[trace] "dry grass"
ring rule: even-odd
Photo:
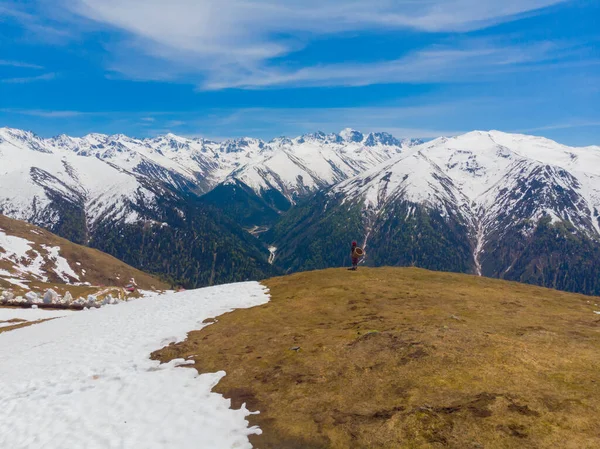
[[[95,294],[99,291],[104,290],[104,287],[86,286],[80,286],[65,284],[45,283],[37,281],[33,281],[26,284],[31,288],[27,290],[11,284],[5,285],[0,282],[0,291],[3,287],[8,289],[9,288],[17,295],[21,295],[31,290],[42,294],[49,289],[52,289],[62,296],[67,292],[71,292],[73,298],[84,297]]]
[[[14,323],[14,325],[2,327],[0,327],[0,334],[6,332],[22,328],[41,323],[45,321],[48,321],[55,318],[45,319],[34,321],[28,321],[24,320],[16,319],[5,321],[0,321],[0,323]]]
[[[263,436],[252,437],[254,446],[261,449],[374,448],[600,448],[600,317],[593,314],[593,303],[600,299],[490,279],[413,269],[381,268],[350,271],[339,269],[297,274],[265,281],[273,296],[268,305],[222,315],[216,323],[190,334],[185,342],[154,352],[153,357],[163,361],[181,357],[194,359],[199,372],[228,372],[215,390],[232,399],[235,408],[245,401],[250,409],[262,412],[249,419],[263,429]]]
[[[136,269],[113,257],[100,251],[73,243],[57,236],[44,229],[0,215],[0,227],[9,235],[23,238],[34,243],[33,248],[42,254],[46,252],[40,245],[60,246],[60,255],[68,261],[72,269],[79,274],[82,282],[87,282],[95,286],[115,286],[124,287],[133,277],[139,287],[143,289],[154,289],[163,290],[169,288],[167,284],[148,274]],[[33,290],[40,291],[48,288],[61,289],[64,282],[52,272],[52,267],[44,267],[49,277],[49,283],[38,282],[32,278],[31,286]],[[76,297],[97,292],[97,288],[69,286],[67,289]],[[16,294],[22,294],[27,291],[4,280],[0,279],[0,288],[12,288]],[[12,264],[5,260],[0,260],[0,268],[12,272]],[[81,271],[85,269],[85,274]]]

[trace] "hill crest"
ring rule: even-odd
[[[189,333],[186,341],[168,346],[152,355],[162,362],[178,359],[192,360],[200,373],[222,371],[228,373],[214,389],[232,400],[232,406],[261,412],[250,417],[250,423],[261,426],[262,435],[250,437],[253,445],[265,449],[293,448],[328,449],[389,449],[430,448],[597,447],[600,443],[596,420],[600,410],[600,400],[596,390],[600,381],[600,318],[595,313],[600,298],[566,293],[512,282],[412,268],[361,269],[355,272],[339,269],[300,273],[263,282],[270,289],[271,301],[265,305],[224,314],[202,330]]]
[[[79,245],[57,236],[46,230],[22,221],[15,220],[0,214],[0,286],[6,289],[10,288],[18,292],[23,292],[36,288],[58,285],[64,288],[68,286],[108,286],[123,287],[130,283],[134,283],[140,288],[145,290],[164,289],[168,287],[165,283],[150,275],[131,267],[115,258],[100,251]]]

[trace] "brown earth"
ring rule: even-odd
[[[189,334],[186,341],[155,352],[152,357],[165,362],[174,358],[193,358],[200,373],[224,370],[228,373],[215,389],[232,400],[234,408],[246,403],[249,409],[261,412],[248,418],[251,424],[260,426],[264,435],[251,437],[254,447],[262,449],[391,448],[600,448],[600,317],[593,314],[595,298],[473,276],[431,272],[419,269],[383,268],[352,272],[340,269],[303,273],[269,280],[264,283],[271,289],[272,301],[266,305],[223,315],[213,324]]]
[[[41,323],[45,321],[49,321],[51,319],[45,319],[34,321],[29,321],[18,319],[14,319],[12,320],[4,321],[0,321],[0,323],[14,323],[14,325],[2,327],[0,327],[0,334],[6,332],[22,328]]]

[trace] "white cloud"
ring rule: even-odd
[[[23,109],[15,109],[5,108],[0,110],[1,113],[14,114],[32,116],[46,118],[68,118],[86,115],[90,115],[91,114],[79,111],[60,110],[60,111],[49,110]]]
[[[36,69],[43,69],[43,67],[38,65],[24,62],[20,61],[4,60],[0,60],[0,66],[6,66],[19,68]]]
[[[36,11],[37,2],[25,2],[18,0],[7,0],[5,1],[0,1],[0,22],[4,20],[14,20],[23,24],[27,29],[28,33],[25,39],[40,39],[46,44],[51,44],[64,43],[66,39],[71,38],[71,27],[64,27],[65,12],[61,9],[60,20],[56,24],[52,17],[57,8],[55,3],[47,12]],[[47,0],[38,0],[39,3],[43,3]]]
[[[353,85],[376,82],[393,82],[420,77],[420,71],[403,67],[405,60],[390,61],[368,67],[351,65],[316,67],[290,71],[272,68],[274,58],[281,58],[305,46],[310,40],[331,34],[369,30],[415,29],[427,32],[464,32],[480,29],[532,13],[567,0],[421,0],[308,0],[283,2],[279,0],[171,0],[167,3],[161,0],[61,0],[69,20],[75,14],[99,25],[119,30],[123,39],[108,46],[115,59],[110,68],[129,78],[194,82],[205,88],[219,89],[229,87],[261,87],[290,84],[311,85],[336,84]],[[407,58],[421,67],[447,68],[443,63],[450,59],[458,63],[480,55],[477,50],[464,49],[452,54],[445,50],[438,54],[433,50],[423,51]],[[369,80],[366,76],[340,77],[332,73],[339,68],[362,71],[382,70],[379,79]],[[55,10],[57,0],[43,0]]]
[[[20,77],[0,79],[0,83],[21,84],[30,83],[40,81],[45,81],[52,80],[56,78],[56,73],[47,73],[42,75],[37,76],[25,77]]]
[[[265,67],[254,73],[228,72],[207,80],[201,88],[211,90],[234,87],[241,88],[260,88],[276,86],[357,86],[384,83],[417,83],[482,80],[484,76],[532,68],[539,62],[560,61],[569,54],[557,45],[545,42],[524,46],[502,46],[487,42],[472,42],[463,47],[435,47],[415,52],[399,59],[372,63],[347,63],[322,65],[291,70],[280,67]]]
[[[570,120],[570,121],[531,128],[518,130],[517,132],[524,133],[543,131],[561,130],[568,129],[579,128],[596,127],[600,127],[600,121],[596,120]]]

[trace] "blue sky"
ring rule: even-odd
[[[317,131],[333,132],[349,126],[364,131],[387,131],[399,137],[431,137],[456,134],[476,129],[494,129],[543,135],[571,145],[600,145],[600,3],[596,0],[351,0],[83,0],[0,0],[0,126],[25,128],[44,136],[60,134],[82,135],[90,132],[121,133],[143,137],[169,132],[220,139],[245,135],[266,138]]]

